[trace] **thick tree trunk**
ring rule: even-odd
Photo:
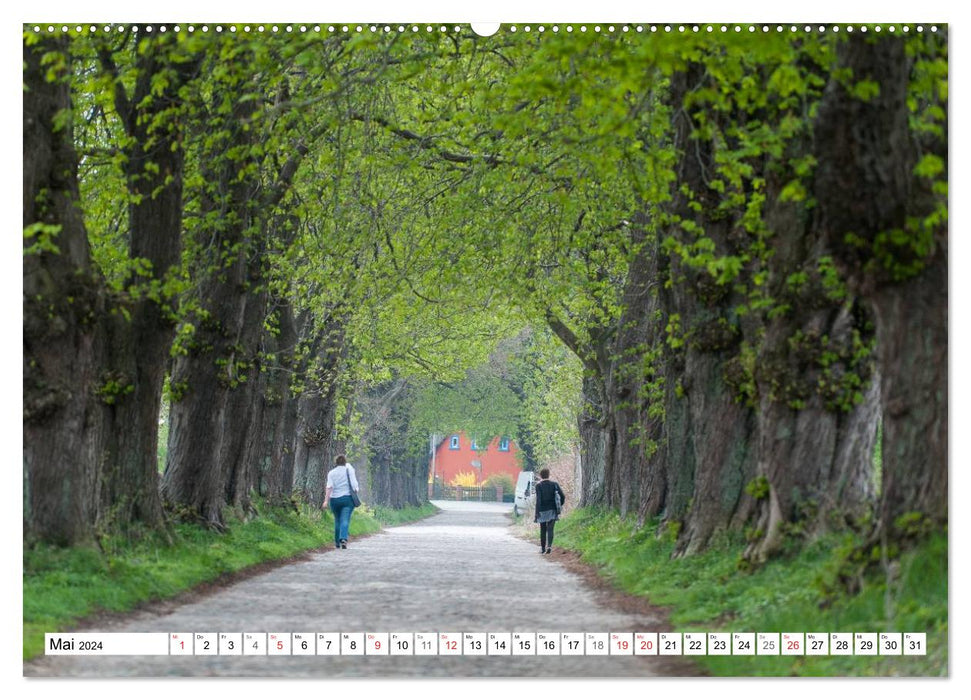
[[[753,561],[764,561],[782,545],[786,529],[807,534],[861,520],[872,507],[874,497],[873,452],[879,419],[879,383],[874,377],[872,322],[865,308],[848,294],[841,281],[823,278],[831,259],[819,232],[801,207],[778,200],[782,184],[795,174],[771,177],[767,189],[770,203],[765,217],[776,245],[768,266],[770,294],[784,309],[768,318],[751,378],[758,387],[759,407],[758,476],[765,481],[755,486],[759,497],[753,540],[745,555]],[[792,149],[805,153],[809,145],[793,144]]]
[[[905,536],[924,522],[947,524],[947,226],[945,217],[926,219],[940,206],[943,195],[933,192],[931,179],[914,172],[920,155],[933,154],[944,164],[944,178],[947,164],[946,122],[940,135],[911,133],[908,91],[912,65],[902,38],[853,37],[838,47],[839,66],[851,70],[853,83],[868,80],[879,85],[879,93],[865,101],[850,93],[842,82],[832,81],[818,112],[814,136],[820,165],[816,183],[819,226],[854,290],[868,302],[875,318],[883,423],[883,473],[876,539]],[[946,56],[946,36],[925,38]]]
[[[947,280],[946,249],[942,248],[920,276],[901,284],[881,288],[872,299],[876,316],[878,352],[883,380],[881,390],[883,409],[882,477],[879,522],[882,530],[893,536],[906,536],[914,527],[921,528],[923,519],[946,525],[948,518],[948,454],[947,389],[948,385]]]
[[[662,428],[661,451],[657,454],[661,468],[653,471],[653,479],[643,481],[646,492],[643,505],[646,514],[659,514],[668,522],[682,522],[690,510],[696,470],[694,443],[695,434],[692,425],[690,406],[683,396],[683,383],[678,381],[683,373],[683,359],[670,358],[665,365],[666,375],[664,402],[664,420]]]
[[[599,376],[585,374],[582,384],[583,407],[578,420],[578,424],[582,456],[582,468],[583,472],[579,503],[581,507],[608,505],[606,477],[608,465],[612,464],[617,438],[613,421],[613,416],[607,405],[608,398],[604,380]]]
[[[290,502],[293,490],[293,463],[297,417],[297,402],[290,389],[291,371],[294,367],[293,355],[298,339],[291,306],[285,300],[280,302],[275,314],[278,321],[279,333],[275,336],[267,334],[264,338],[264,352],[276,359],[272,367],[261,373],[260,400],[262,404],[259,438],[255,443],[256,451],[250,458],[259,468],[259,492],[270,504],[281,505]]]
[[[756,371],[760,400],[759,421],[759,475],[766,480],[755,530],[760,537],[748,550],[747,557],[761,562],[779,548],[784,535],[784,526],[798,522],[800,530],[809,533],[834,524],[857,521],[872,506],[874,494],[873,453],[879,417],[879,382],[873,377],[872,360],[865,348],[869,341],[868,322],[865,312],[849,303],[838,305],[808,291],[793,303],[794,311],[769,323]],[[813,267],[814,258],[809,256],[807,267]],[[793,270],[784,269],[782,278]]]
[[[743,523],[749,516],[753,504],[743,489],[755,472],[755,420],[750,409],[741,404],[725,384],[723,376],[726,357],[696,355],[691,352],[688,359],[687,373],[694,388],[690,401],[691,424],[700,430],[693,441],[695,466],[691,507],[684,518],[677,554],[692,554],[703,548],[715,532]]]
[[[101,407],[96,395],[100,382],[100,321],[105,305],[103,284],[92,268],[87,236],[78,200],[77,161],[70,128],[55,129],[55,118],[70,108],[68,47],[65,40],[41,38],[37,43],[24,43],[23,127],[24,131],[23,222],[25,233],[23,267],[23,407],[24,537],[68,545],[92,539],[98,512],[99,471],[103,434]],[[68,68],[50,82],[42,59],[47,52],[63,54]],[[53,247],[32,249],[46,239]]]
[[[106,461],[102,497],[105,511],[104,516],[109,526],[124,529],[138,522],[152,528],[161,528],[165,523],[159,495],[159,479],[157,462],[159,413],[169,347],[173,336],[170,323],[162,317],[156,304],[148,302],[133,309],[131,322],[116,314],[109,322],[107,360],[108,378],[125,388],[111,399],[107,409]]]
[[[148,278],[132,276],[130,285],[162,284],[181,263],[182,198],[184,159],[181,130],[176,113],[180,100],[179,91],[197,72],[199,60],[166,60],[164,52],[174,50],[175,37],[136,38],[137,76],[130,100],[125,97],[119,83],[116,87],[116,106],[130,140],[126,162],[127,185],[132,198],[129,208],[130,258],[149,262]],[[170,312],[161,306],[173,300],[154,301],[143,292],[125,308],[128,317],[115,313],[108,336],[108,377],[122,388],[115,396],[108,413],[106,471],[102,498],[112,523],[122,527],[138,522],[157,529],[165,523],[158,488],[157,440],[162,388],[175,326]],[[114,69],[109,56],[101,57],[111,73]],[[158,75],[165,73],[166,80],[159,93]]]
[[[714,532],[746,520],[753,507],[743,488],[755,472],[755,421],[751,411],[726,381],[726,372],[740,352],[743,338],[742,320],[734,310],[745,300],[734,288],[737,280],[719,281],[708,268],[690,263],[675,249],[660,266],[671,281],[671,289],[661,297],[669,331],[665,381],[675,386],[666,388],[665,419],[671,421],[664,431],[668,439],[663,457],[672,491],[665,517],[683,522],[675,554],[693,553],[705,546]],[[704,81],[701,66],[692,65],[672,78],[669,100],[675,117],[674,148],[678,154],[677,179],[668,208],[674,222],[662,232],[690,250],[698,235],[679,221],[695,222],[717,257],[744,256],[745,237],[739,235],[737,221],[720,210],[722,195],[709,186],[708,177],[717,170],[717,144],[695,132],[694,127],[682,105],[690,90]],[[684,500],[690,484],[690,501]]]
[[[253,458],[260,435],[262,403],[260,390],[262,367],[258,354],[267,310],[268,296],[259,271],[251,270],[248,287],[249,292],[237,346],[244,355],[245,377],[230,395],[222,428],[224,433],[219,458],[219,469],[225,476],[227,502],[246,514],[251,508],[251,494],[256,490],[259,472],[257,461]]]
[[[878,429],[882,422],[881,405],[881,382],[878,374],[871,378],[862,400],[849,414],[837,416],[836,449],[829,472],[824,475],[825,485],[819,496],[821,506],[817,519],[816,529],[826,529],[846,523],[854,525],[869,515],[877,497],[874,458]]]
[[[253,288],[261,272],[262,230],[256,197],[260,191],[260,177],[253,152],[245,152],[243,161],[227,158],[222,151],[228,147],[249,148],[255,137],[247,123],[256,109],[252,98],[237,102],[233,113],[225,116],[220,140],[209,145],[213,149],[202,154],[205,183],[199,197],[204,211],[220,216],[201,219],[208,222],[192,236],[209,244],[196,268],[201,281],[197,302],[201,310],[186,322],[194,325],[187,351],[175,358],[171,380],[173,396],[168,456],[162,489],[167,500],[189,509],[210,527],[219,528],[223,525],[223,508],[231,503],[245,504],[255,474],[239,463],[244,448],[257,378],[254,360],[265,314],[265,299]]]
[[[667,494],[667,476],[664,463],[658,457],[661,445],[663,424],[663,399],[666,380],[662,369],[663,342],[658,285],[656,240],[646,234],[647,219],[642,213],[634,217],[632,243],[640,249],[630,266],[623,299],[624,310],[619,320],[607,386],[616,440],[610,465],[606,470],[608,505],[619,509],[622,516],[634,511],[640,520],[658,515],[664,507]]]
[[[222,527],[222,510],[226,504],[226,474],[221,470],[220,456],[224,451],[223,441],[227,435],[224,428],[230,394],[239,381],[239,333],[245,311],[246,297],[243,291],[245,276],[245,258],[238,254],[229,268],[222,271],[222,277],[214,275],[204,283],[200,297],[205,300],[206,314],[198,323],[186,353],[175,357],[170,383],[172,390],[168,455],[162,486],[165,499],[171,503],[187,507],[211,527]]]

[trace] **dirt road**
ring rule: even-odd
[[[624,612],[610,605],[564,566],[539,554],[538,546],[514,537],[509,533],[509,505],[436,502],[444,510],[436,516],[350,543],[348,550],[319,552],[307,561],[284,566],[238,583],[168,612],[139,612],[122,622],[83,631],[148,632],[593,632],[657,630],[660,620],[648,614]],[[26,676],[120,677],[175,676],[394,677],[505,677],[560,676],[616,677],[692,674],[693,668],[686,660],[662,657],[582,656],[541,657],[509,656],[327,656],[63,657],[42,657],[24,665]]]

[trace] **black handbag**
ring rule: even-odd
[[[346,473],[348,482],[348,486],[350,493],[350,497],[355,508],[361,505],[361,501],[357,492],[353,487],[351,482],[349,468],[346,468]]]

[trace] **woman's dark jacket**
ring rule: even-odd
[[[556,510],[555,493],[559,494],[561,507],[565,502],[565,497],[561,488],[557,482],[546,480],[542,480],[536,484],[535,489],[536,499],[535,508],[537,516],[544,511]]]

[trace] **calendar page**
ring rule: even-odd
[[[23,18],[23,677],[39,678],[469,678],[936,677],[949,675],[948,360],[949,202],[949,23],[939,7],[856,12],[849,22],[815,8],[710,9],[707,21],[670,21],[672,7],[444,8],[436,16],[404,5],[299,11],[225,9],[211,23],[153,6],[151,22],[119,21],[83,5]]]

